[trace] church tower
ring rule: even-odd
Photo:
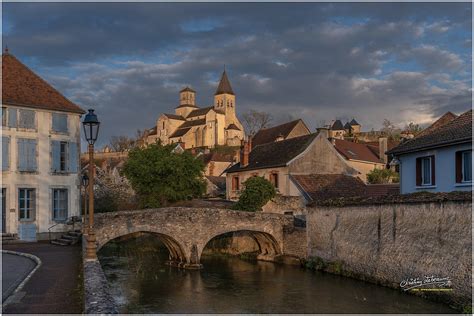
[[[198,107],[195,104],[195,98],[196,92],[192,89],[188,87],[185,87],[185,88],[181,90],[179,94],[180,94],[179,106],[175,109],[175,113],[178,115],[185,117],[192,111]]]
[[[216,111],[225,113],[226,117],[232,118],[235,117],[235,95],[233,91],[228,78],[225,69],[221,77],[220,81],[214,96],[214,108]]]

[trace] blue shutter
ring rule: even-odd
[[[72,142],[70,143],[69,144],[69,172],[73,173],[77,173],[78,171],[78,143]]]
[[[19,139],[17,140],[18,152],[18,170],[21,171],[27,171],[27,162],[26,139]]]
[[[21,109],[20,111],[19,109],[19,119],[20,117],[19,123],[19,127],[22,128],[34,129],[35,127],[35,111],[31,110],[25,110]]]
[[[14,128],[18,127],[17,126],[17,109],[13,109],[9,108],[8,111],[8,126]]]
[[[10,138],[8,137],[2,137],[2,170],[9,170],[9,156]]]
[[[52,126],[54,131],[61,132],[67,132],[67,115],[65,114],[57,113],[53,113],[52,116]]]
[[[51,144],[51,171],[54,172],[59,172],[60,170],[60,142],[58,141],[52,141]]]
[[[36,140],[31,139],[29,140],[28,141],[28,167],[30,171],[36,171],[37,169],[37,164],[36,153],[37,148],[36,144]]]

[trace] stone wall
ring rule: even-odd
[[[303,196],[283,196],[278,194],[265,205],[262,207],[262,211],[268,213],[272,213],[285,214],[285,212],[293,212],[294,215],[301,215],[306,214],[305,207],[305,202]]]
[[[298,227],[287,227],[284,232],[284,237],[283,252],[285,255],[292,256],[296,257],[300,259],[307,259],[307,253],[308,249],[307,244],[307,235],[306,228]]]
[[[330,262],[338,262],[350,275],[400,289],[400,282],[408,278],[424,277],[432,275],[451,278],[453,291],[447,292],[426,293],[459,306],[471,303],[471,265],[472,245],[471,241],[472,211],[470,197],[463,200],[453,201],[448,200],[423,202],[378,204],[367,205],[363,203],[358,205],[327,206],[315,205],[308,208],[307,222],[308,236],[308,253],[310,257],[317,257]],[[414,199],[410,197],[404,200]]]

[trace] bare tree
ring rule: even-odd
[[[262,128],[268,127],[273,118],[269,113],[261,111],[254,110],[252,109],[242,114],[242,119],[244,126],[246,130],[249,135],[253,135]]]
[[[424,129],[418,124],[413,123],[415,122],[410,122],[405,126],[405,130],[410,133],[416,136],[419,133]]]
[[[400,137],[400,129],[395,126],[392,122],[387,119],[384,119],[382,126],[382,131],[387,137],[391,139],[398,140]]]
[[[109,144],[112,150],[118,152],[123,152],[131,149],[135,146],[136,142],[135,139],[130,138],[126,136],[111,136]]]

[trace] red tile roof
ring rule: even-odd
[[[426,135],[434,131],[434,130],[443,126],[455,119],[457,118],[457,115],[453,114],[453,113],[448,111],[448,112],[441,116],[441,117],[428,127],[415,136],[420,137]]]
[[[348,160],[355,160],[371,162],[376,163],[382,163],[378,156],[370,146],[370,145],[359,143],[355,143],[350,141],[335,139],[335,146],[336,150]]]
[[[392,195],[396,195],[400,194],[400,185],[398,184],[368,184],[366,187],[366,195],[370,197],[376,197]]]
[[[13,105],[41,109],[76,113],[83,114],[86,112],[77,105],[70,101],[48,83],[32,71],[15,57],[8,52],[2,55],[2,103],[8,105]]]

